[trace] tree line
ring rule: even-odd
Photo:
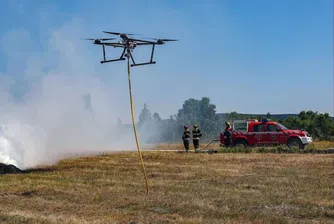
[[[219,137],[219,133],[223,131],[226,121],[231,121],[239,119],[244,119],[253,118],[261,120],[265,118],[278,122],[290,129],[302,129],[308,131],[311,136],[316,140],[334,140],[334,119],[327,113],[322,114],[311,110],[307,111],[302,111],[298,114],[294,116],[288,116],[284,118],[272,116],[270,113],[263,115],[257,115],[253,116],[248,114],[240,114],[236,112],[217,114],[216,109],[216,105],[211,103],[209,97],[203,97],[200,99],[191,98],[185,101],[176,114],[170,116],[169,119],[162,119],[158,112],[151,113],[146,103],[140,112],[138,124],[139,135],[145,135],[147,143],[180,142],[183,131],[183,127],[187,124],[191,131],[193,124],[198,124],[203,133],[202,141],[209,141],[215,138]]]

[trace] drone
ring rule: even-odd
[[[151,40],[146,40],[138,39],[131,37],[134,35],[139,35],[137,34],[129,34],[116,32],[102,31],[105,33],[118,36],[122,39],[121,40],[116,42],[108,42],[108,41],[117,39],[115,38],[102,38],[98,39],[88,38],[84,38],[87,40],[92,40],[94,44],[98,45],[102,45],[103,55],[103,61],[101,61],[101,64],[111,62],[121,61],[131,58],[132,62],[131,67],[136,66],[147,65],[152,64],[156,64],[156,61],[153,61],[154,52],[155,48],[155,45],[162,45],[170,41],[179,41],[175,39],[164,39],[150,38],[146,38],[144,39],[149,39]],[[132,54],[133,50],[138,46],[149,46],[147,45],[152,45],[151,57],[149,62],[139,63],[135,63],[135,61]],[[115,59],[107,60],[106,58],[106,54],[105,47],[108,46],[116,48],[123,48],[123,51],[120,57]]]

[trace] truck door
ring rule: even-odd
[[[249,133],[249,135],[248,139],[249,143],[253,145],[256,144],[263,144],[265,140],[264,138],[265,134],[264,129],[264,124],[258,123],[260,124],[255,124],[253,125],[253,129],[251,133]]]
[[[282,131],[280,131],[279,127],[277,125],[273,124],[267,124],[266,129],[266,134],[270,143],[270,144],[274,144],[276,145],[282,143],[280,142],[284,142],[284,139],[285,137]]]

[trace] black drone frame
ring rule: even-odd
[[[147,65],[152,64],[156,64],[156,61],[153,61],[155,46],[157,44],[153,43],[151,44],[152,46],[151,54],[149,62],[140,63],[136,63],[133,56],[132,51],[132,49],[126,46],[121,47],[124,48],[120,57],[116,59],[107,60],[106,57],[106,53],[105,46],[111,46],[115,47],[115,45],[111,45],[108,43],[105,44],[102,44],[103,54],[103,61],[101,61],[101,64],[106,63],[120,61],[126,60],[126,58],[131,58],[132,63],[131,66],[131,67],[136,66]],[[144,44],[147,45],[149,44]]]
[[[176,41],[178,40],[168,39],[154,39],[157,41],[151,41],[131,38],[130,35],[135,35],[133,34],[128,34],[112,32],[102,31],[105,33],[116,35],[120,36],[122,40],[121,42],[113,42],[115,43],[107,42],[103,42],[101,41],[111,40],[115,39],[115,38],[91,39],[87,39],[90,40],[94,40],[94,44],[101,45],[102,45],[103,55],[103,61],[99,61],[102,63],[100,64],[119,61],[123,61],[131,58],[132,63],[130,67],[137,66],[153,64],[156,64],[156,61],[153,60],[155,49],[155,45],[161,45],[165,43],[167,41]],[[140,63],[136,63],[135,61],[132,53],[134,49],[138,46],[143,46],[146,45],[152,45],[150,60],[149,62]],[[108,60],[106,58],[106,46],[108,46],[116,48],[123,48],[122,54],[121,54],[119,58]]]

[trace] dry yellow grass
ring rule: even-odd
[[[310,144],[309,144],[308,148],[319,149],[323,149],[334,148],[334,141],[316,141],[314,142]]]
[[[181,143],[175,143],[173,144],[158,144],[151,147],[147,146],[141,147],[144,149],[146,149],[151,150],[149,149],[158,150],[185,150],[183,144]],[[219,142],[214,142],[208,146],[207,149],[211,148],[219,148]],[[208,143],[201,143],[200,146],[201,150],[202,149],[208,145]],[[190,150],[194,151],[194,147],[191,143],[190,146]]]
[[[183,145],[179,143],[180,144],[175,143],[177,144],[160,144],[156,145],[153,147],[143,147],[143,149],[165,150],[184,150],[184,146]],[[334,148],[334,141],[315,141],[307,146],[308,149],[323,149]],[[214,142],[208,146],[207,149],[218,148],[219,148],[219,142]],[[199,148],[203,148],[209,144],[207,143],[201,143]],[[190,144],[190,150],[194,150],[194,148],[192,144]]]
[[[143,152],[151,191],[146,195],[145,188],[137,153],[130,152],[62,160],[57,165],[22,174],[0,176],[0,223],[137,223],[299,223],[333,223],[334,215],[334,178],[333,155],[290,154],[211,154],[180,153],[172,152]]]

